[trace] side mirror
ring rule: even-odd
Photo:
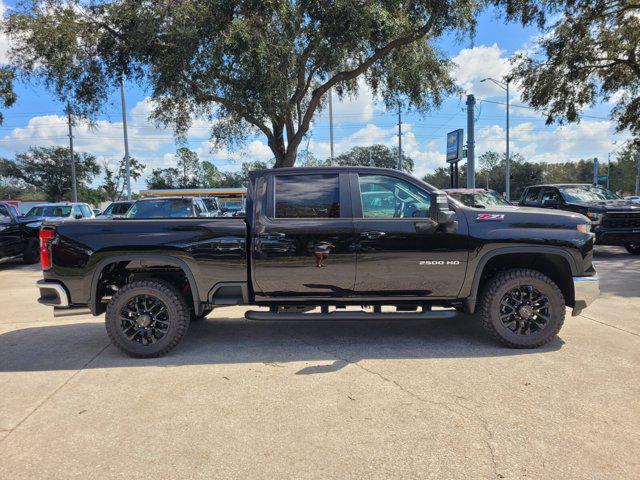
[[[453,223],[455,219],[455,212],[450,209],[449,206],[448,198],[445,192],[439,191],[436,190],[430,194],[430,218],[434,221],[441,225],[449,225]]]
[[[81,219],[83,218],[82,214],[78,213],[74,215],[74,218],[77,219]]]
[[[543,199],[542,204],[543,207],[554,207],[559,206],[559,200],[556,198],[552,199]]]

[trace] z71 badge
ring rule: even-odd
[[[504,214],[497,214],[481,213],[483,214],[478,214],[476,220],[481,221],[502,221],[504,218]]]

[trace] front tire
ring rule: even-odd
[[[132,282],[124,286],[112,297],[107,306],[105,321],[107,332],[115,347],[134,358],[147,358],[163,356],[175,347],[185,335],[190,321],[190,310],[183,296],[175,286],[163,280],[152,279]]]
[[[538,271],[529,269],[513,269],[500,272],[488,281],[481,296],[479,311],[483,326],[490,335],[505,345],[512,348],[537,348],[549,342],[555,338],[563,325],[565,316],[565,299],[559,288],[550,278]]]
[[[628,252],[633,255],[640,255],[640,243],[627,243],[629,244],[625,244],[625,247]]]

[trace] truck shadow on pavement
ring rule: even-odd
[[[451,319],[423,321],[344,321],[332,323],[319,321],[291,322],[253,322],[237,318],[216,318],[214,313],[213,318],[191,324],[186,337],[177,348],[164,357],[152,359],[132,359],[111,346],[102,322],[73,323],[51,326],[32,327],[11,331],[0,335],[0,372],[20,372],[138,367],[177,367],[189,365],[215,365],[252,363],[281,366],[291,362],[309,362],[295,374],[304,375],[331,373],[364,359],[429,359],[536,355],[561,349],[564,342],[559,338],[538,349],[530,350],[509,349],[495,342],[483,331],[476,318],[469,316],[461,316]]]

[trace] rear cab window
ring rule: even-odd
[[[297,175],[275,175],[274,180],[274,215],[275,219],[294,218],[339,218],[341,213],[340,204],[340,183],[338,174],[313,174]]]

